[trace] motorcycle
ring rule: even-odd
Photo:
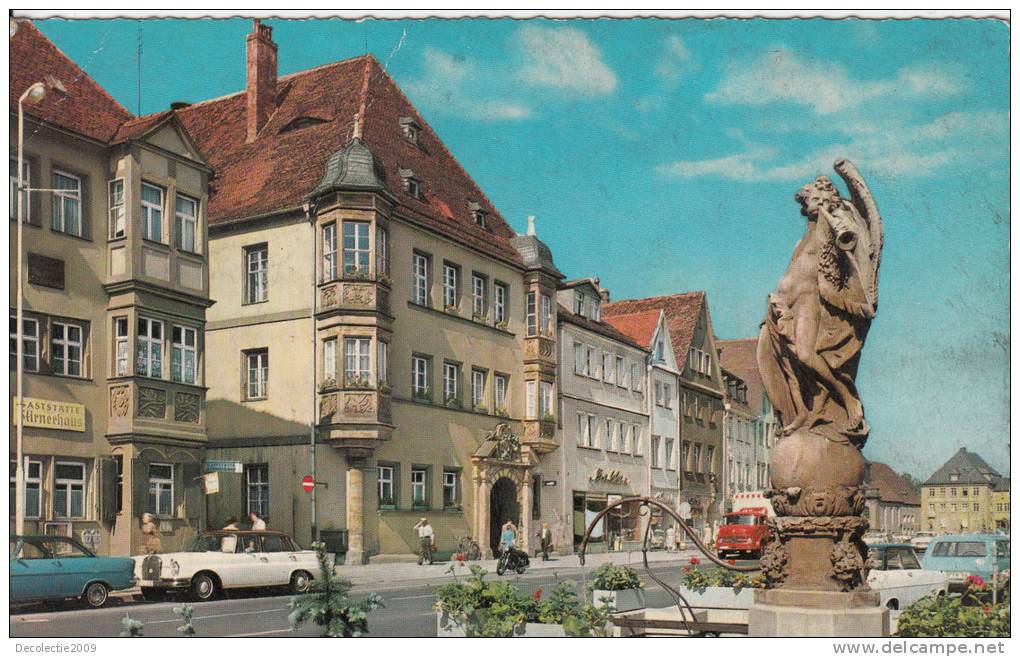
[[[501,550],[496,569],[497,575],[501,576],[508,570],[514,570],[519,574],[524,574],[530,564],[530,560],[528,556],[525,552],[511,548]]]

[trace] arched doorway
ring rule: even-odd
[[[498,548],[502,525],[508,520],[512,520],[520,532],[520,508],[517,497],[517,490],[513,481],[506,477],[502,477],[493,485],[490,495],[489,510],[490,522],[489,541],[491,550],[495,554]]]

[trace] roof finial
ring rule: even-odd
[[[354,124],[352,132],[352,141],[355,139],[362,140],[363,118],[360,110],[356,115]]]
[[[533,216],[528,216],[528,220],[527,235],[532,236],[536,236],[535,221],[535,216],[531,215]]]

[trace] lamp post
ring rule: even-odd
[[[33,104],[41,101],[46,93],[46,84],[37,81],[22,93],[18,101],[17,195],[17,224],[16,228],[17,254],[16,344],[16,459],[16,534],[20,535],[24,534],[25,507],[25,485],[23,430],[23,374],[23,227],[25,198],[29,190],[24,180],[23,146],[24,138],[24,114],[23,107],[26,100]]]

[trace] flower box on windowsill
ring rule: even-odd
[[[509,418],[509,413],[505,407],[499,407],[494,410],[494,414],[499,417],[505,418]]]
[[[443,307],[443,312],[453,315],[459,315],[459,308],[455,305],[447,305]]]
[[[483,314],[479,314],[473,313],[472,316],[472,321],[483,323],[486,323],[486,316]]]
[[[412,394],[412,400],[421,403],[432,404],[432,399],[430,390],[426,388],[424,391],[414,391]]]
[[[462,404],[460,400],[451,396],[444,401],[444,406],[451,408],[462,409]]]
[[[551,414],[547,413],[542,415],[539,418],[541,422],[555,422],[555,416]]]
[[[387,287],[392,287],[392,281],[390,277],[385,274],[381,274],[377,279],[378,283]]]
[[[473,407],[473,411],[477,413],[484,414],[488,414],[488,409],[483,405],[477,405]]]
[[[494,326],[498,329],[503,331],[507,331],[508,329],[508,322],[504,320],[505,321],[496,322]]]
[[[370,272],[363,270],[353,269],[349,269],[343,273],[343,281],[363,281],[367,282],[372,280]]]
[[[329,379],[325,379],[319,386],[319,392],[324,392],[329,391],[337,387],[337,381],[331,378]]]
[[[361,377],[346,377],[344,380],[344,387],[350,389],[369,390],[374,388],[369,377],[365,376]]]

